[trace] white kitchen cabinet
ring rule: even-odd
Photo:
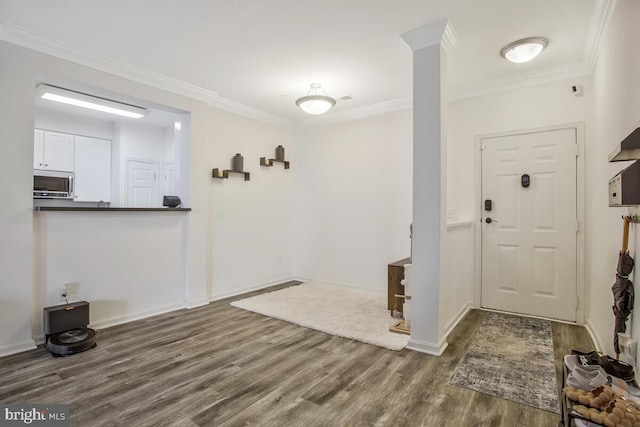
[[[74,135],[67,134],[36,129],[34,133],[34,168],[39,169],[59,171],[74,172]]]
[[[44,169],[44,131],[39,129],[34,129],[34,160],[33,169]]]
[[[102,139],[79,136],[75,136],[75,201],[97,202],[101,200],[107,202],[111,202],[111,141]]]

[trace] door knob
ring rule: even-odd
[[[499,221],[493,220],[491,219],[493,218],[487,217],[485,220],[486,223],[489,224],[493,222],[497,222],[496,223]]]

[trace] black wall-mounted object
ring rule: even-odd
[[[487,198],[484,202],[484,209],[487,211],[492,211],[492,200],[488,199]]]
[[[173,208],[179,207],[181,205],[181,201],[179,197],[177,196],[165,196],[167,195],[163,196],[163,206]]]
[[[289,169],[290,165],[290,162],[285,160],[285,151],[283,145],[278,145],[275,150],[275,158],[261,157],[259,163],[262,166],[272,167],[276,162],[284,164],[284,169]]]
[[[630,206],[636,206],[640,205],[640,161],[636,161],[614,176],[609,182],[609,207]]]
[[[528,188],[530,185],[531,179],[530,181],[530,176],[527,174],[523,174],[521,177],[521,184],[523,188]]]

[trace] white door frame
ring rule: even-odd
[[[576,212],[579,228],[576,234],[577,264],[577,293],[576,324],[584,326],[585,320],[586,296],[585,273],[585,218],[586,204],[585,197],[586,193],[585,170],[585,122],[576,122],[563,125],[557,125],[523,130],[509,131],[479,135],[475,137],[475,205],[474,216],[478,222],[475,228],[475,285],[474,290],[476,307],[481,309],[482,305],[481,297],[482,293],[482,229],[481,225],[482,217],[482,159],[480,146],[483,139],[490,138],[528,134],[549,131],[569,129],[576,129],[576,142],[578,146],[578,156],[576,160],[576,184]]]

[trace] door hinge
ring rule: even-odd
[[[576,232],[579,232],[580,228],[580,221],[578,220],[576,220],[576,227],[575,225]]]
[[[579,157],[579,145],[577,144],[575,144],[575,153],[576,157]]]

